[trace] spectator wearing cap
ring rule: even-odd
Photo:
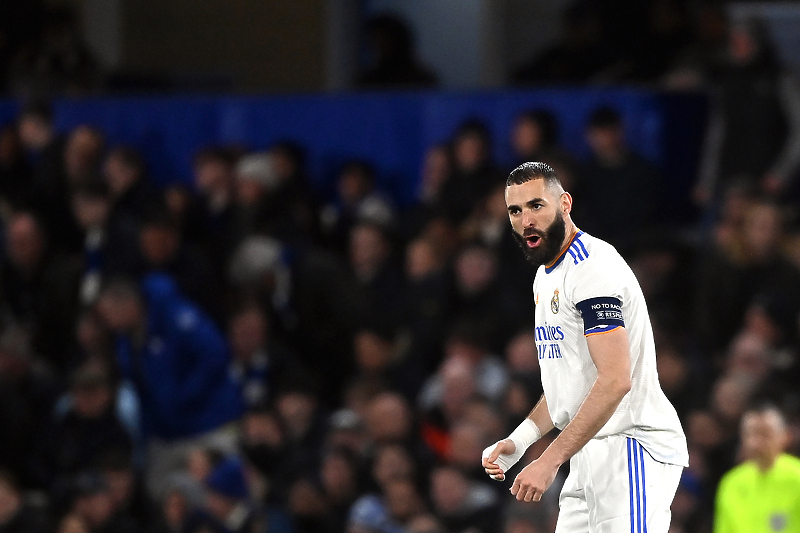
[[[231,456],[224,459],[214,468],[205,480],[207,494],[204,508],[190,518],[183,530],[184,533],[197,533],[209,531],[215,533],[293,533],[293,528],[286,515],[276,508],[263,508],[252,501],[246,477],[245,466],[238,457]]]
[[[205,445],[225,450],[235,449],[235,433],[232,423],[242,412],[240,392],[227,371],[229,359],[227,344],[222,333],[206,313],[180,293],[174,280],[165,274],[149,274],[139,286],[123,280],[114,280],[102,291],[96,307],[108,328],[117,334],[116,349],[118,363],[123,376],[132,382],[141,401],[144,432],[148,442],[148,487],[152,493],[159,493],[165,477],[181,463],[190,449]]]

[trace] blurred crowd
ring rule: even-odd
[[[713,86],[711,119],[700,176],[678,206],[668,203],[678,178],[666,175],[626,145],[625,122],[612,106],[597,107],[584,125],[589,157],[580,158],[561,147],[558,118],[543,108],[520,113],[508,134],[515,160],[496,161],[488,129],[478,120],[466,119],[447,141],[427,148],[414,203],[403,206],[379,186],[380,161],[351,160],[340,167],[332,193],[313,188],[304,147],[290,140],[263,147],[208,146],[193,154],[193,182],[156,186],[138,149],[109,144],[103,132],[89,125],[56,132],[49,106],[32,102],[0,134],[0,532],[297,533],[541,533],[553,530],[562,473],[539,505],[518,503],[507,493],[516,470],[503,482],[490,481],[480,465],[481,450],[514,429],[542,394],[533,327],[532,271],[512,238],[504,199],[505,177],[520,162],[538,160],[551,164],[574,199],[573,218],[581,229],[613,243],[629,261],[643,287],[655,332],[660,383],[680,415],[689,441],[690,459],[673,506],[673,533],[711,531],[715,491],[721,476],[743,458],[737,430],[747,408],[767,400],[788,418],[791,453],[800,453],[800,236],[795,178],[800,162],[800,99],[792,76],[780,66],[757,23],[726,26],[710,7],[699,28],[717,36],[701,43],[676,39],[674,2],[651,2],[664,41],[694,44],[658,63],[683,66],[657,73],[678,86]],[[572,81],[588,81],[589,71],[626,73],[619,81],[638,79],[636,61],[607,65],[573,65]],[[543,82],[548,68],[569,66],[565,58],[591,59],[575,41],[530,70]],[[576,40],[591,37],[590,11],[566,12]],[[411,61],[406,71],[430,84],[432,75]],[[551,435],[529,449],[525,463],[546,448]],[[383,19],[379,28],[402,31]],[[383,76],[377,68],[365,85]],[[691,203],[695,219],[683,217]]]
[[[532,272],[511,235],[504,200],[505,175],[519,162],[540,159],[552,164],[575,199],[574,219],[583,230],[610,241],[626,256],[642,284],[655,328],[661,384],[682,418],[692,454],[675,502],[673,531],[709,531],[717,480],[739,460],[738,425],[743,411],[755,402],[768,400],[786,413],[793,433],[792,450],[800,451],[800,362],[797,355],[800,307],[800,233],[790,189],[771,189],[760,179],[719,180],[695,221],[676,220],[674,207],[658,200],[672,181],[626,145],[624,121],[613,107],[598,107],[584,128],[591,156],[580,160],[559,146],[558,119],[545,109],[521,113],[508,135],[517,160],[496,162],[487,128],[477,120],[465,120],[448,141],[427,149],[414,204],[402,207],[377,186],[375,162],[352,160],[340,167],[332,195],[310,187],[303,147],[287,141],[267,147],[209,146],[193,155],[194,183],[154,186],[141,153],[129,146],[108,146],[103,133],[85,124],[59,134],[47,106],[32,104],[0,132],[0,210],[3,228],[0,303],[0,531],[119,532],[430,532],[551,532],[557,511],[558,482],[538,505],[517,503],[508,493],[510,482],[489,481],[480,466],[481,451],[517,425],[542,393],[533,331]],[[546,437],[529,451],[530,460],[550,442]]]

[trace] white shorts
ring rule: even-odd
[[[634,439],[619,435],[592,440],[570,460],[570,472],[562,489],[559,500],[559,515],[555,533],[668,533],[671,516],[670,507],[677,489],[683,467],[655,461],[645,449]]]

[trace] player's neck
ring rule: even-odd
[[[562,243],[560,248],[562,251],[568,247],[571,243],[575,235],[579,230],[572,220],[569,215],[565,215],[565,237]]]

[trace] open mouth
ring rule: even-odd
[[[538,235],[532,235],[525,238],[528,248],[535,248],[539,246],[541,244],[542,240],[540,236]]]

